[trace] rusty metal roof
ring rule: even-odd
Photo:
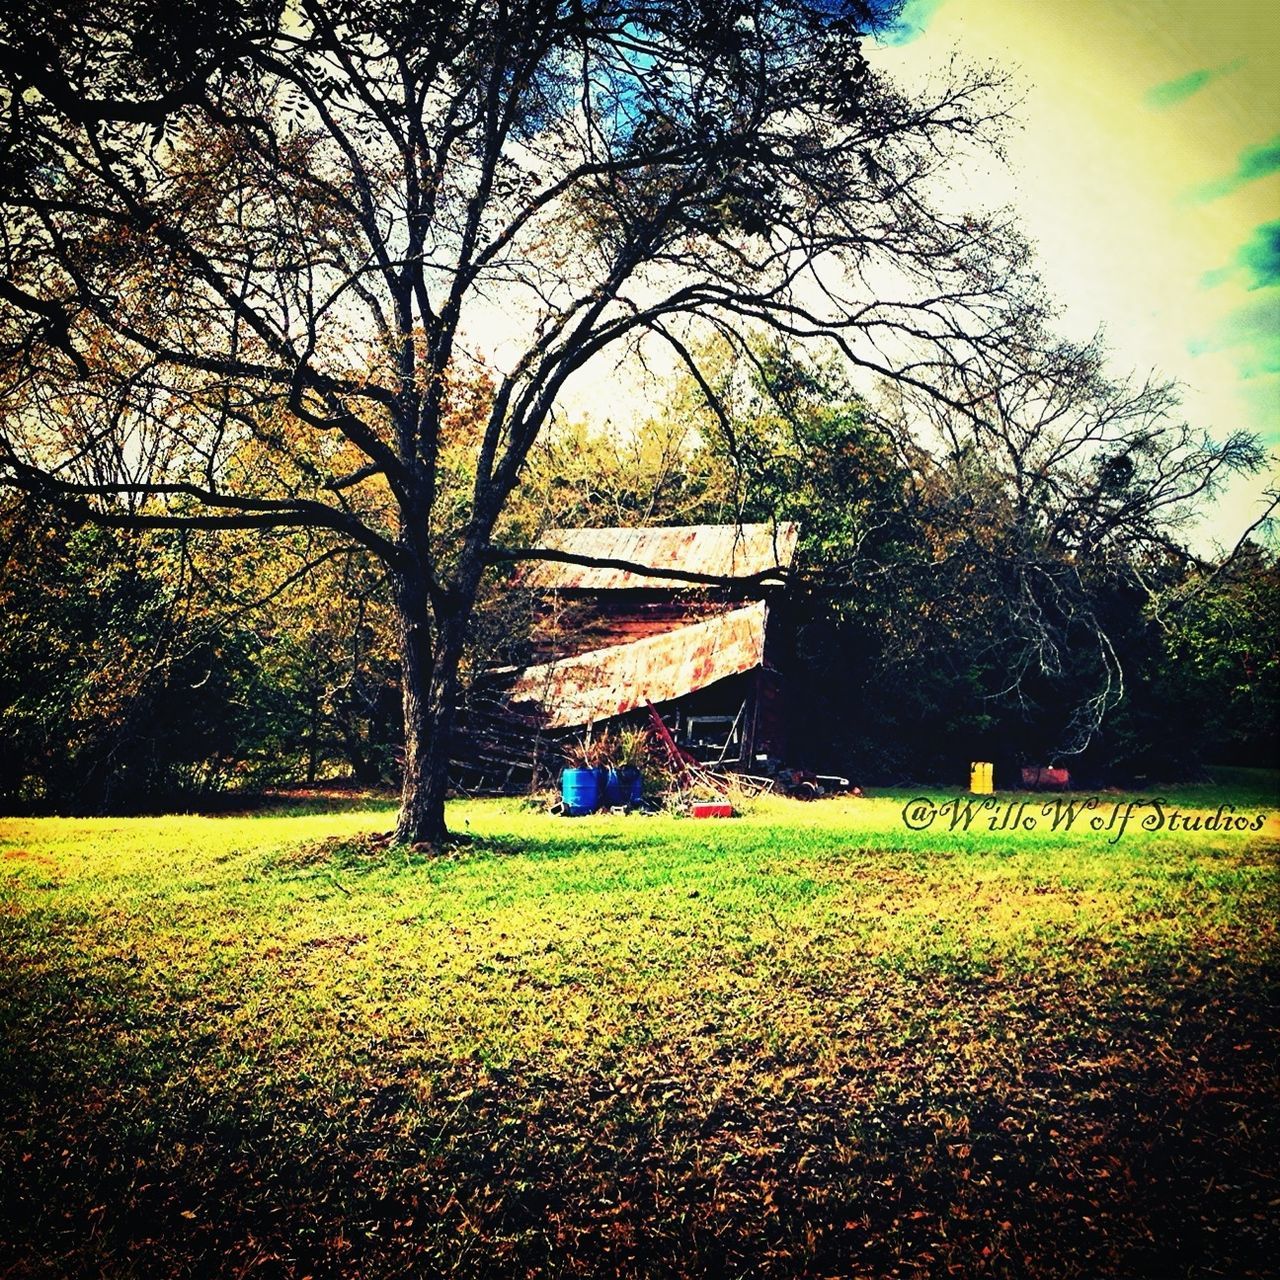
[[[629,561],[646,567],[675,569],[729,578],[750,577],[791,566],[800,528],[794,521],[776,524],[712,525],[647,528],[550,529],[541,540],[542,547],[592,558]],[[611,567],[596,567],[545,561],[532,563],[518,579],[519,585],[540,589],[576,590],[655,589],[698,589],[698,585]]]
[[[598,649],[578,656],[525,669],[508,692],[510,702],[541,707],[547,728],[566,728],[601,721],[643,706],[646,701],[661,703],[692,693],[724,678],[751,670],[763,663],[766,619],[766,603],[757,601],[706,620],[627,644]]]

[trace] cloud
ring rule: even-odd
[[[1144,100],[1151,109],[1162,110],[1178,104],[1197,93],[1213,80],[1239,69],[1243,64],[1243,58],[1218,67],[1198,69],[1182,76],[1155,86],[1144,95]]]
[[[1267,288],[1280,283],[1280,221],[1260,225],[1255,229],[1251,239],[1237,252],[1237,261],[1250,278],[1247,287],[1251,290]]]
[[[886,45],[897,46],[909,43],[922,35],[928,23],[946,0],[905,0],[900,9],[896,3],[872,4],[873,9],[884,14],[883,25],[875,24],[874,33],[879,42]]]
[[[1261,378],[1280,373],[1280,289],[1237,308],[1222,319],[1208,334],[1189,343],[1188,350],[1194,356],[1219,352],[1229,352],[1235,354],[1240,377],[1244,380]]]
[[[1280,134],[1268,141],[1257,146],[1245,148],[1240,154],[1235,170],[1230,174],[1193,189],[1186,195],[1190,203],[1204,203],[1230,194],[1248,183],[1280,171]]]
[[[1200,286],[1206,289],[1214,288],[1239,274],[1244,276],[1244,287],[1251,291],[1267,288],[1280,284],[1280,221],[1257,225],[1248,241],[1238,249],[1230,264],[1207,272],[1201,277]]]
[[[1249,292],[1258,295],[1228,313],[1207,333],[1187,344],[1192,356],[1222,352],[1234,355],[1241,380],[1253,380],[1280,375],[1280,220],[1256,226],[1249,239],[1235,254],[1231,265],[1210,272],[1200,280],[1203,287],[1214,287],[1233,277],[1243,277],[1242,283]]]

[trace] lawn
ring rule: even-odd
[[[391,820],[387,806],[300,803],[242,815],[0,821],[0,1276],[830,1276],[1235,1277],[1277,1275],[1280,1124],[1276,1012],[1280,826],[1274,773],[1240,771],[1136,809],[1118,833],[1127,796],[1105,795],[1070,821],[1043,798],[958,815],[936,789],[813,803],[763,800],[746,817],[720,822],[661,816],[555,818],[517,801],[461,801],[450,812],[461,841],[444,856],[366,843]],[[1222,818],[1261,815],[1260,830],[1225,830]]]

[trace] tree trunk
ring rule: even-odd
[[[458,617],[438,619],[434,634],[424,586],[411,574],[403,574],[397,584],[402,678],[405,749],[400,811],[396,829],[396,839],[403,843],[438,842],[447,837],[445,810],[451,739],[456,704],[464,622]]]

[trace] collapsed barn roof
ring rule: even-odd
[[[681,749],[712,754],[720,766],[748,768],[761,758],[785,755],[787,726],[783,664],[788,649],[787,610],[780,592],[796,554],[799,526],[791,522],[777,524],[550,530],[542,547],[591,563],[534,560],[511,579],[512,588],[528,592],[534,623],[528,638],[528,667],[489,669],[472,686],[463,713],[466,731],[455,738],[454,777],[471,790],[512,787],[514,777],[537,778],[542,770],[558,767],[560,744],[574,731],[653,707],[665,718]],[[669,577],[653,571],[670,569],[693,577]]]
[[[541,548],[594,560],[623,561],[654,569],[666,569],[723,579],[747,579],[753,588],[781,584],[793,561],[800,527],[793,522],[734,525],[645,528],[549,529],[541,540]],[[517,580],[519,586],[540,590],[609,591],[633,589],[696,590],[715,584],[697,583],[610,566],[538,561],[526,568]]]
[[[697,691],[719,680],[752,670],[763,665],[766,629],[766,602],[756,601],[705,620],[625,644],[610,646],[561,660],[529,667],[522,671],[507,696],[514,705],[533,704],[543,710],[545,728],[563,728],[592,723],[625,714],[648,703],[664,703]]]

